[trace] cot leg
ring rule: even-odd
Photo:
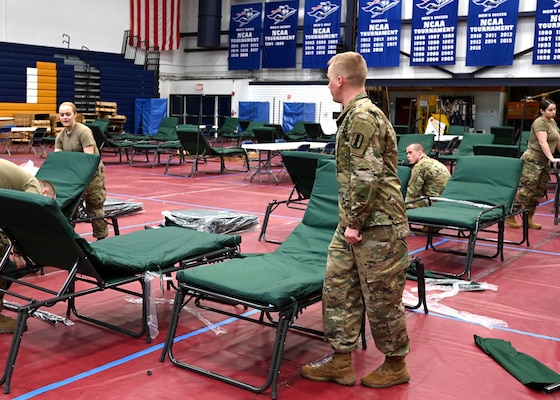
[[[151,343],[151,339],[150,328],[148,324],[148,319],[150,304],[150,302],[156,300],[151,298],[151,285],[153,284],[153,280],[147,284],[145,279],[141,279],[140,282],[142,289],[142,318],[144,326],[142,328],[145,335],[145,340],[147,344]],[[140,335],[143,333],[141,331]]]
[[[269,203],[265,212],[262,225],[260,234],[258,239],[260,242],[263,238],[266,242],[267,241],[266,236],[266,232],[270,215],[277,206],[277,203],[273,201],[273,202]]]
[[[16,325],[16,330],[13,334],[12,342],[10,348],[7,359],[4,374],[0,380],[0,384],[4,383],[4,393],[6,394],[10,393],[11,380],[16,360],[26,324],[26,322],[29,316],[27,312],[19,312],[18,315]]]
[[[112,227],[113,225],[113,228],[115,236],[117,236],[120,234],[117,217],[115,216],[110,216]]]
[[[277,400],[278,396],[278,380],[280,372],[280,367],[281,363],[287,334],[289,327],[289,321],[284,317],[280,317],[278,323],[276,339],[274,346],[272,359],[271,364],[271,372],[272,376],[271,389],[271,399]]]
[[[172,311],[165,343],[161,354],[160,355],[159,361],[162,362],[165,360],[166,354],[169,354],[170,360],[172,357],[172,350],[173,342],[175,337],[181,310],[182,309],[185,295],[181,288],[178,288],[174,301]]]

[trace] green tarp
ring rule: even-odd
[[[484,352],[490,356],[519,381],[523,384],[533,389],[540,390],[549,385],[560,382],[560,375],[534,358],[526,354],[518,352],[509,342],[500,339],[490,338],[483,338],[474,334],[475,342]]]

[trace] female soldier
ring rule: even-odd
[[[555,158],[554,155],[555,150],[560,151],[560,133],[557,124],[555,120],[557,108],[555,102],[549,99],[544,99],[539,106],[540,116],[536,118],[531,127],[531,133],[527,149],[521,157],[524,161],[524,164],[520,181],[520,188],[517,193],[513,206],[513,212],[518,212],[524,206],[529,215],[528,224],[528,228],[533,229],[541,229],[541,225],[533,221],[533,217],[540,200],[544,195],[549,179],[550,162],[560,162],[560,158]],[[518,228],[522,225],[516,221],[514,216],[506,219],[506,224],[512,228]]]

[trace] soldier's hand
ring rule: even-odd
[[[347,242],[348,243],[353,245],[358,243],[362,240],[362,236],[360,232],[360,230],[348,227],[346,227],[344,235]]]

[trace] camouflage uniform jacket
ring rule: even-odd
[[[439,197],[443,191],[450,177],[450,173],[444,164],[424,154],[413,167],[407,189],[406,198],[406,203],[418,199],[423,196]],[[408,205],[407,203],[406,208],[414,208],[428,205],[427,201],[421,201]]]
[[[407,224],[407,218],[400,187],[400,181],[397,175],[397,144],[395,131],[383,112],[372,103],[364,92],[356,96],[345,108],[337,119],[336,161],[337,179],[339,190],[339,218],[341,226],[359,229],[373,226],[397,224]]]

